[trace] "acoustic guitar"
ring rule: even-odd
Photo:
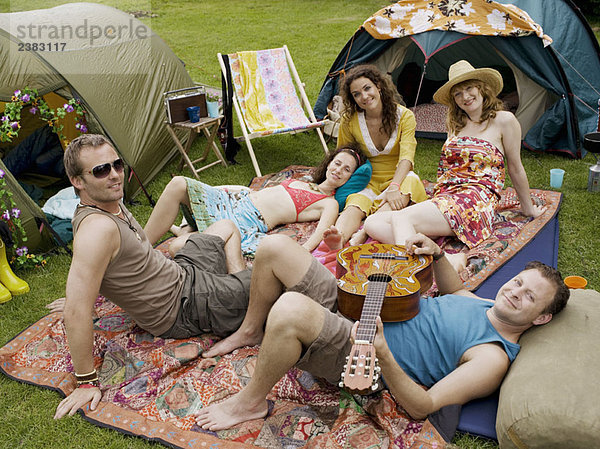
[[[380,315],[383,321],[404,321],[412,318],[419,313],[420,292],[430,289],[433,280],[432,257],[427,255],[408,255],[404,246],[396,245],[372,243],[363,245],[346,247],[337,254],[338,308],[342,314],[354,320],[359,320],[355,341],[347,358],[340,386],[354,393],[365,394],[378,388],[379,369],[373,344],[376,331],[376,318]]]

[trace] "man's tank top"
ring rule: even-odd
[[[409,321],[384,324],[384,334],[389,347],[398,363],[409,376],[419,384],[430,387],[455,369],[465,351],[478,344],[497,342],[501,344],[512,362],[518,353],[520,346],[503,338],[492,325],[485,312],[494,304],[476,298],[453,295],[446,295],[434,298],[421,298],[420,303],[420,313]]]
[[[120,235],[120,247],[118,252],[108,265],[100,287],[101,294],[126,311],[139,326],[154,335],[160,335],[167,331],[173,324],[180,306],[180,298],[184,282],[185,272],[179,265],[152,248],[142,228],[125,207],[121,205],[125,220],[104,211],[87,206],[78,206],[73,218],[73,231],[75,236],[82,221],[91,214],[102,214],[111,218],[117,225]],[[137,232],[130,229],[127,218]]]

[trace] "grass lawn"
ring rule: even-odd
[[[98,1],[128,11],[151,11],[156,17],[141,19],[160,35],[186,65],[194,81],[218,87],[220,83],[220,72],[216,56],[217,52],[258,49],[288,45],[310,100],[314,103],[325,76],[334,59],[355,30],[371,13],[388,4],[386,0],[330,0],[277,1],[257,0],[152,1],[105,1]],[[154,444],[91,425],[78,416],[56,422],[51,418],[61,398],[54,392],[16,382],[0,375],[0,409],[3,413],[0,429],[0,448],[60,448],[64,447],[91,448],[136,448],[159,447]],[[600,247],[597,243],[597,225],[600,221],[600,196],[586,191],[588,168],[595,161],[591,155],[581,160],[570,160],[562,157],[523,151],[522,157],[531,187],[549,189],[549,170],[558,166],[566,170],[563,188],[564,197],[560,213],[560,245],[558,265],[563,275],[578,274],[588,279],[589,288],[600,289]],[[19,273],[31,286],[31,292],[0,306],[0,345],[4,344],[22,330],[47,313],[43,306],[58,297],[63,296],[70,258],[62,254],[50,257],[46,268]],[[255,149],[263,173],[275,172],[290,164],[315,165],[323,155],[315,133],[293,136],[278,136],[256,141]],[[237,157],[239,165],[227,167],[216,166],[202,173],[202,180],[209,184],[248,184],[254,174],[247,152],[243,149]],[[417,148],[416,170],[422,178],[434,180],[441,142],[421,139]],[[67,2],[47,0],[0,0],[0,12],[17,11],[55,6]],[[178,160],[174,160],[162,172],[160,176],[147,186],[155,200],[173,173],[177,173]],[[460,434],[453,443],[459,447],[483,449],[498,447],[495,443]],[[152,209],[143,195],[139,195],[131,210],[141,224],[145,223]],[[205,141],[200,138],[194,145],[194,152],[199,152]]]

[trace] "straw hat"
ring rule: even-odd
[[[488,84],[496,96],[499,94],[503,87],[503,80],[501,74],[496,70],[489,68],[483,68],[475,69],[467,60],[460,60],[450,66],[448,74],[449,81],[437,90],[432,98],[437,102],[449,106],[454,102],[451,96],[451,91],[454,86],[462,82],[473,79],[479,80]]]

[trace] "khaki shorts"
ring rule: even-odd
[[[296,285],[287,289],[287,291],[300,293],[312,299],[327,309],[334,312],[337,311],[337,281],[331,272],[314,257],[304,278]]]
[[[250,286],[251,270],[247,269],[234,274],[228,274],[224,248],[225,242],[218,236],[200,233],[191,235],[181,250],[176,253],[174,259],[184,270],[186,274],[181,299],[181,305],[175,322],[171,328],[160,337],[167,338],[187,338],[211,331],[217,335],[223,337],[232,333],[239,328],[245,316],[248,307]]]
[[[301,282],[288,290],[301,293],[314,300],[323,306],[324,322],[321,332],[317,338],[303,353],[296,366],[301,369],[310,372],[313,376],[323,378],[333,384],[337,384],[340,379],[346,357],[349,353],[351,348],[350,339],[350,333],[353,322],[337,313],[337,281],[331,272],[314,258],[307,274]]]

